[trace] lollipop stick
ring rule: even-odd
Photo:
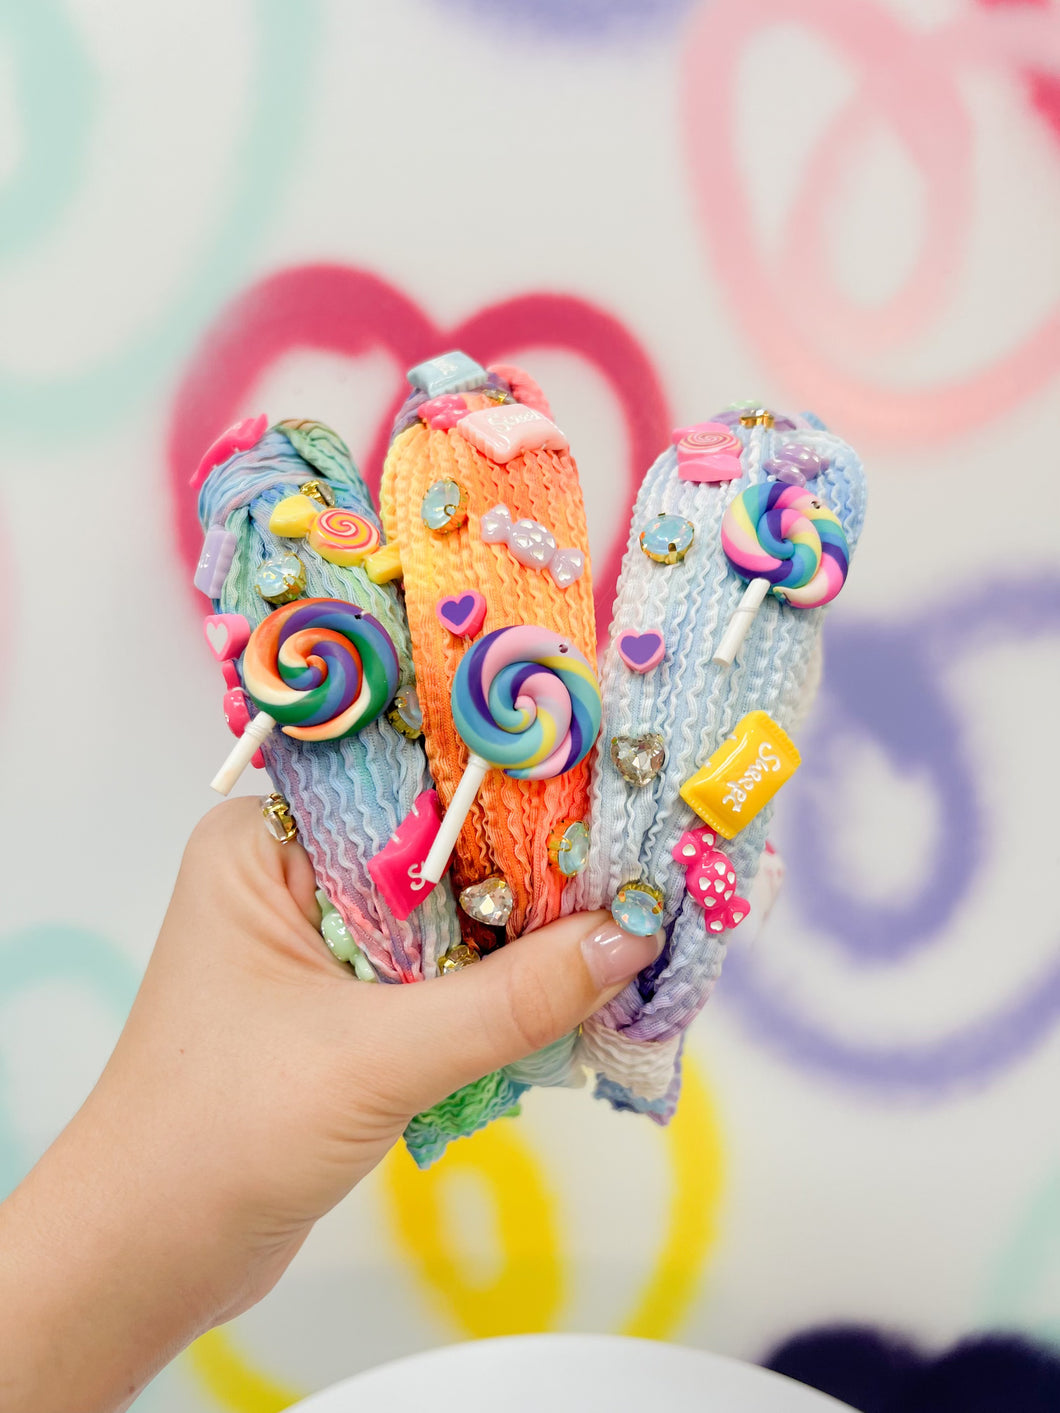
[[[731,665],[748,631],[757,611],[770,588],[770,581],[764,578],[754,578],[749,583],[740,601],[729,622],[721,643],[713,656],[714,664]]]
[[[247,725],[243,733],[236,742],[222,767],[211,782],[211,788],[221,794],[227,796],[251,760],[257,750],[275,727],[276,721],[266,713],[260,711]]]
[[[470,753],[467,765],[449,804],[447,811],[425,861],[420,871],[420,878],[433,883],[439,882],[445,870],[465,819],[472,806],[485,776],[492,767],[489,762],[479,755]]]

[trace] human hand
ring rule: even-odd
[[[0,1215],[15,1220],[15,1240],[27,1221],[47,1227],[70,1183],[92,1173],[93,1244],[61,1224],[55,1240],[72,1250],[94,1302],[92,1365],[121,1367],[121,1388],[104,1380],[85,1395],[84,1375],[51,1402],[34,1391],[33,1412],[115,1409],[190,1338],[258,1301],[282,1273],[317,1219],[337,1203],[387,1152],[413,1115],[484,1074],[527,1055],[569,1032],[657,957],[661,939],[626,935],[602,912],[565,918],[455,974],[407,987],[356,982],[321,941],[311,862],[298,844],[278,845],[265,830],[257,801],[241,798],[216,807],[197,827],[187,848],[170,906],[142,986],[111,1060],[85,1108]],[[58,1265],[63,1301],[73,1302],[79,1284],[66,1259]],[[46,1328],[57,1328],[46,1276],[37,1311]],[[102,1278],[114,1289],[113,1311],[99,1298]],[[76,1351],[66,1347],[65,1360],[76,1371]],[[6,1289],[0,1260],[0,1310]]]

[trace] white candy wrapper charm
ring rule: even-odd
[[[480,755],[470,753],[467,765],[454,793],[435,839],[420,871],[420,878],[435,884],[439,882],[445,871],[464,822],[474,802],[486,774],[494,767]]]
[[[211,788],[223,796],[227,796],[251,761],[255,753],[277,725],[276,721],[265,712],[259,712],[247,725],[243,733],[236,742],[223,765],[211,782]]]
[[[756,577],[749,582],[728,624],[721,642],[713,656],[713,663],[721,665],[731,665],[737,652],[742,644],[758,610],[770,589],[770,580]]]

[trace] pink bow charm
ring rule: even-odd
[[[736,895],[736,875],[729,857],[717,847],[717,834],[707,826],[684,832],[672,852],[673,859],[686,869],[686,887],[689,893],[704,909],[707,931],[716,934],[737,927],[751,911],[747,900]]]

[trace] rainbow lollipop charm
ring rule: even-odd
[[[227,795],[262,742],[279,723],[286,734],[304,740],[331,740],[356,733],[380,715],[398,689],[399,667],[395,646],[382,624],[355,604],[332,598],[300,599],[276,609],[252,633],[243,655],[242,672],[245,692],[259,709],[211,784],[221,794]]]
[[[518,779],[547,779],[571,770],[587,755],[599,734],[602,713],[600,689],[589,662],[570,642],[544,627],[529,625],[496,629],[478,642],[460,662],[452,686],[451,701],[454,724],[471,755],[453,796],[419,876],[436,884],[444,872],[462,826],[488,770],[498,767]]]
[[[712,660],[722,665],[730,665],[768,591],[795,608],[813,608],[827,603],[841,591],[847,575],[850,551],[845,533],[837,517],[814,493],[795,485],[770,480],[749,486],[734,499],[725,512],[721,528],[722,547],[730,566],[749,583]]]

